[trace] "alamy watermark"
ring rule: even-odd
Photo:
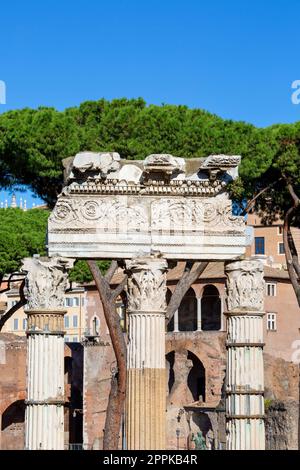
[[[292,84],[292,89],[294,90],[291,96],[291,100],[294,105],[299,105],[300,103],[300,80],[294,80]]]
[[[6,103],[6,85],[4,81],[0,80],[0,104],[1,104],[5,105]]]

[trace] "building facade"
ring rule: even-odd
[[[64,295],[64,305],[67,312],[64,318],[65,338],[64,336],[65,342],[81,342],[85,335],[87,326],[86,321],[86,316],[87,296],[86,290],[82,287],[73,285]],[[20,336],[26,336],[27,322],[25,311],[26,309],[26,305],[16,311],[12,317],[6,322],[2,330],[3,333],[11,333]],[[6,311],[15,305],[20,299],[19,292],[16,287],[0,295],[2,301],[7,303]]]

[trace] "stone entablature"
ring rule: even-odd
[[[163,258],[174,259],[226,260],[239,258],[245,252],[245,226],[243,218],[232,215],[232,205],[225,190],[227,183],[236,177],[240,157],[219,155],[211,156],[206,159],[193,159],[187,160],[167,154],[150,155],[143,161],[131,161],[123,160],[115,153],[98,153],[87,152],[76,155],[66,180],[68,184],[63,190],[49,219],[48,232],[48,248],[50,256],[57,254],[61,256],[81,258],[108,258],[127,259],[139,252],[148,254],[154,251],[161,251]]]

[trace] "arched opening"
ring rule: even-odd
[[[202,363],[194,353],[188,351],[187,359],[189,359],[192,361],[193,365],[189,373],[187,381],[188,383],[188,387],[193,397],[193,401],[201,401],[205,402],[205,369]]]
[[[206,449],[213,450],[215,441],[213,429],[211,421],[207,414],[200,412],[192,412],[192,427],[194,431],[194,440],[196,449],[203,449],[203,443]]]
[[[213,285],[207,285],[204,287],[203,294],[201,300],[201,329],[204,331],[210,331],[214,330],[217,331],[221,329],[221,301],[218,289]]]
[[[197,331],[197,301],[196,296],[194,291],[191,287],[185,295],[180,305],[178,312],[178,321],[179,331]]]
[[[3,431],[10,427],[13,428],[18,423],[24,423],[25,417],[25,404],[24,400],[18,400],[13,403],[7,407],[5,411],[3,412],[2,417],[1,430]]]
[[[127,296],[125,292],[123,291],[117,298],[115,303],[116,305],[116,310],[120,318],[120,322],[123,332],[127,331],[127,321],[126,317],[127,301]]]
[[[168,383],[168,393],[170,394],[175,381],[174,367],[175,357],[175,351],[170,351],[166,356],[167,367],[166,367],[169,372],[168,378],[169,376]]]
[[[72,365],[73,361],[72,357],[68,356],[67,355],[64,359],[64,370],[65,376],[67,373],[67,383],[70,384],[71,384],[72,378]]]
[[[168,324],[167,327],[167,331],[169,332],[173,332],[174,330],[174,314],[171,320]],[[172,294],[171,290],[169,289],[167,289],[166,296],[166,301],[167,305],[169,304]]]
[[[98,336],[100,333],[100,320],[99,318],[95,313],[90,322],[90,331],[93,336]]]

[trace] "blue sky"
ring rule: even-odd
[[[112,0],[16,1],[1,3],[1,44],[0,79],[5,81],[7,88],[7,105],[0,105],[0,113],[10,109],[45,105],[63,109],[89,99],[142,96],[148,103],[172,103],[204,108],[223,117],[248,121],[263,127],[278,122],[292,122],[300,119],[300,107],[291,103],[291,83],[300,78],[299,61],[299,35],[300,1],[296,0],[225,0],[203,1],[195,0]]]
[[[5,81],[7,89],[6,105],[0,104],[0,113],[12,109],[25,107],[52,106],[60,110],[90,99],[126,97],[143,97],[147,103],[170,103],[202,108],[226,118],[248,121],[259,126],[265,126],[279,122],[293,122],[300,119],[300,105],[291,104],[292,82],[300,79],[299,38],[300,0],[213,0],[209,1],[191,0],[131,0],[21,1],[12,0],[1,3],[0,12],[1,21],[0,38],[1,43],[0,80]]]

